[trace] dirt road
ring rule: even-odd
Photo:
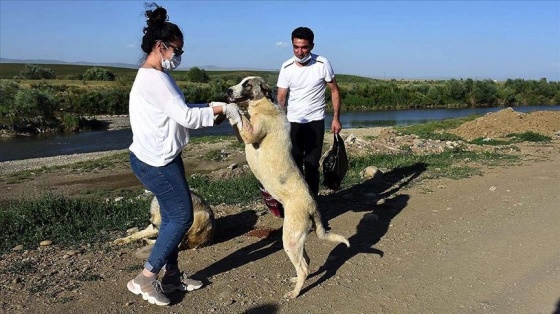
[[[282,299],[283,294],[293,288],[289,280],[295,273],[282,247],[278,231],[283,221],[269,214],[260,203],[227,208],[220,204],[213,209],[218,213],[216,242],[209,247],[180,253],[180,266],[192,276],[205,282],[203,289],[185,294],[177,293],[171,296],[173,304],[168,307],[153,306],[127,291],[126,284],[139,270],[143,262],[135,256],[137,247],[85,246],[79,254],[71,255],[64,249],[53,246],[4,254],[0,258],[0,269],[5,270],[20,262],[33,262],[36,268],[20,274],[0,271],[0,312],[5,313],[478,313],[560,313],[560,140],[556,137],[550,144],[526,144],[521,151],[523,163],[506,167],[484,168],[482,175],[460,180],[418,180],[425,169],[420,165],[392,170],[379,179],[366,181],[341,192],[320,196],[319,204],[324,210],[333,230],[348,237],[352,248],[319,241],[314,234],[310,235],[307,248],[311,261],[311,273],[299,298],[288,301]],[[131,187],[138,184],[127,168],[95,172],[88,175],[47,173],[20,185],[3,185],[5,196],[9,187],[14,195],[31,188],[25,195],[46,185],[70,192],[74,186],[108,183]],[[50,176],[60,181],[57,185],[45,179]],[[270,232],[268,237],[254,237]]]
[[[104,280],[87,282],[73,290],[65,303],[61,293],[52,297],[37,297],[24,291],[0,302],[3,310],[30,313],[121,313],[184,313],[188,312],[223,313],[552,313],[559,310],[560,294],[560,157],[557,153],[545,161],[527,161],[523,165],[506,168],[487,169],[484,175],[462,180],[432,180],[410,185],[421,172],[421,167],[401,170],[405,181],[395,185],[390,182],[366,182],[343,193],[323,198],[321,204],[331,204],[328,215],[332,229],[347,236],[352,244],[350,249],[319,241],[312,235],[307,245],[313,273],[307,281],[301,297],[290,301],[281,300],[281,295],[290,289],[289,279],[294,270],[282,250],[279,236],[273,233],[265,239],[247,236],[238,236],[218,239],[218,243],[203,249],[181,253],[182,267],[196,277],[206,281],[205,288],[191,293],[173,295],[175,304],[166,308],[153,307],[127,291],[124,284],[138,271],[133,268],[142,262],[134,257],[134,248],[122,248],[102,254],[85,254],[79,258],[93,260]],[[255,221],[254,213],[242,212],[236,218],[247,223],[237,225],[239,234],[244,234],[246,225]],[[267,213],[269,228],[280,227],[281,220]],[[224,228],[236,228],[224,220],[234,221],[234,217],[225,217],[217,222]],[[64,253],[53,249],[49,254],[60,255]]]

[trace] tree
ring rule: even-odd
[[[35,64],[26,64],[23,70],[19,73],[18,77],[34,80],[45,79],[53,79],[56,77],[55,73],[52,69],[46,68],[41,67]]]
[[[193,67],[187,71],[187,80],[188,80],[192,82],[207,83],[210,79],[208,75],[204,69],[200,69],[197,67]]]

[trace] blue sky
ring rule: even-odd
[[[328,57],[336,73],[382,78],[443,78],[504,79],[511,78],[560,80],[560,1],[155,1],[168,10],[170,21],[179,25],[185,36],[185,52],[181,68],[210,66],[274,70],[292,55],[290,37],[291,31],[298,26],[309,26],[315,33],[315,53]],[[140,48],[142,29],[145,24],[143,1],[12,1],[0,0],[0,57],[12,59],[50,59],[73,62],[125,63],[138,64],[142,56]]]

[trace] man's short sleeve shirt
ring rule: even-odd
[[[325,119],[325,99],[326,83],[332,81],[335,77],[334,72],[330,63],[327,59],[321,56],[312,54],[312,58],[308,64],[302,67],[298,66],[293,58],[283,63],[278,78],[277,87],[289,89],[287,103],[287,118],[290,122],[305,123]]]

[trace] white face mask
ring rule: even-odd
[[[181,61],[181,56],[176,56],[174,53],[171,58],[172,59],[162,59],[161,62],[162,67],[167,70],[173,70],[177,68],[180,65]]]
[[[301,59],[296,56],[294,56],[295,61],[296,61],[300,63],[305,63],[311,59],[311,53],[309,53],[309,54],[305,56],[302,58]]]

